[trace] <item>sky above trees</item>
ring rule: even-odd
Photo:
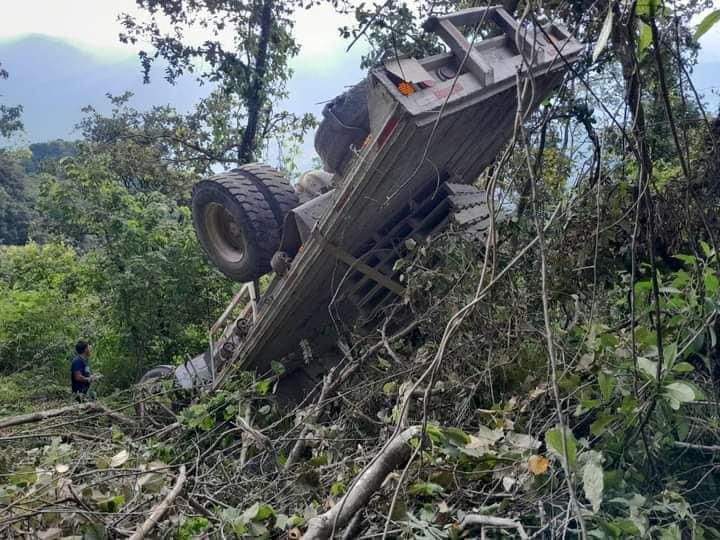
[[[73,0],[69,2],[59,2],[55,0],[29,0],[24,2],[15,2],[3,8],[3,23],[0,28],[0,40],[19,38],[27,34],[43,34],[63,39],[106,59],[117,59],[133,55],[140,47],[133,48],[119,42],[118,37],[121,27],[117,19],[119,13],[140,14],[134,0],[115,0],[111,2],[91,0]],[[324,70],[335,68],[344,61],[346,44],[339,35],[338,27],[349,22],[350,18],[338,14],[328,5],[321,5],[308,10],[302,10],[297,14],[295,31],[303,50],[297,59],[298,69],[309,70],[320,68]],[[191,37],[199,41],[204,40],[204,30],[198,28]]]

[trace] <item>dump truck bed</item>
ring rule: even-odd
[[[482,83],[477,73],[465,71],[447,81],[438,81],[407,97],[398,90],[392,71],[402,70],[402,64],[373,70],[369,77],[370,136],[328,199],[323,212],[284,276],[276,278],[257,305],[256,320],[246,339],[234,353],[232,361],[265,373],[273,360],[280,360],[298,347],[298,342],[332,319],[333,310],[339,299],[354,294],[355,301],[365,300],[374,289],[377,302],[402,292],[402,284],[398,283],[387,263],[393,259],[376,254],[392,249],[407,237],[426,236],[443,225],[445,220],[439,195],[441,185],[448,182],[455,185],[472,183],[487,166],[491,164],[512,136],[518,109],[517,80],[533,79],[533,87],[521,110],[531,111],[559,85],[567,66],[578,58],[583,47],[559,28],[547,26],[545,31],[555,43],[551,43],[538,32],[534,40],[540,50],[531,69],[526,66],[508,34],[484,41],[476,50],[484,56],[492,74]],[[428,74],[437,66],[452,62],[453,53],[428,58],[420,62]],[[358,296],[358,282],[365,283]],[[305,386],[297,379],[290,384]]]

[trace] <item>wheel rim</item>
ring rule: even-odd
[[[208,205],[205,214],[205,225],[210,243],[214,248],[218,256],[231,263],[240,263],[245,256],[247,249],[246,239],[242,228],[235,220],[231,214],[221,205],[217,203],[212,203]]]

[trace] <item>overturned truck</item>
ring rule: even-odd
[[[423,28],[438,35],[451,51],[426,58],[394,57],[369,73],[367,79],[326,105],[314,143],[325,169],[306,174],[294,189],[279,171],[262,164],[249,164],[199,182],[193,190],[192,209],[197,238],[211,261],[228,277],[245,284],[210,331],[209,350],[180,366],[159,366],[144,376],[142,383],[171,376],[180,388],[216,388],[234,364],[266,374],[274,361],[283,361],[287,372],[278,385],[278,394],[294,401],[316,384],[328,367],[327,361],[295,353],[334,317],[373,322],[378,311],[405,293],[393,264],[405,254],[408,239],[423,241],[455,220],[469,237],[484,240],[491,218],[484,193],[471,185],[512,136],[517,110],[531,111],[560,84],[565,72],[579,57],[584,47],[559,24],[520,24],[501,7],[469,9],[428,19]],[[485,39],[469,42],[461,29],[487,29],[486,23],[496,30]],[[260,295],[259,278],[272,272],[274,277]],[[532,82],[531,91],[518,92],[518,83]]]

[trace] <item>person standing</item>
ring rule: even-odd
[[[90,369],[89,360],[92,350],[91,346],[87,341],[79,340],[75,346],[76,354],[72,361],[70,370],[71,380],[71,389],[73,394],[79,400],[84,399],[86,396],[94,399],[94,393],[90,391],[91,383],[98,377],[92,375]]]

